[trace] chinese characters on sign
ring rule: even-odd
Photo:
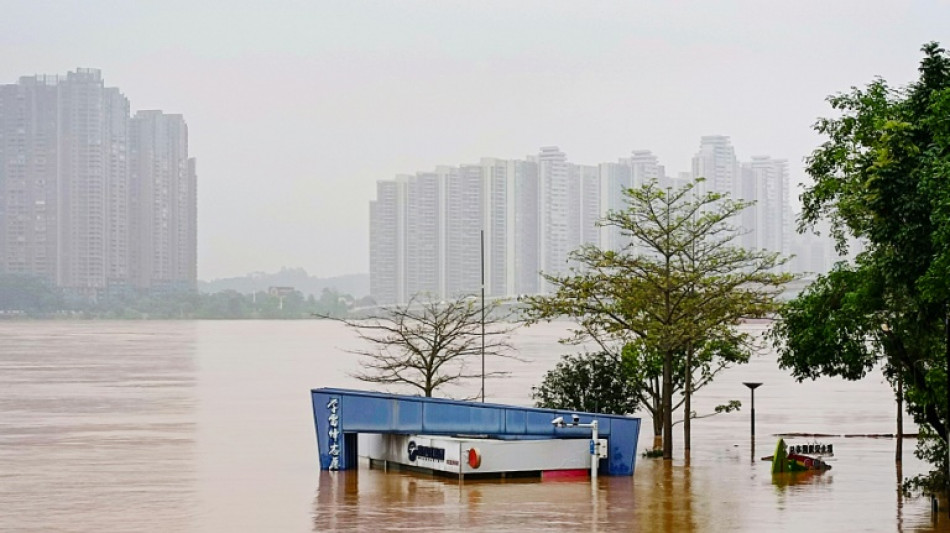
[[[329,424],[329,428],[328,435],[329,439],[328,443],[329,453],[331,460],[328,470],[335,471],[340,469],[340,449],[339,410],[339,398],[331,398],[327,404],[327,408],[331,411],[328,418]]]

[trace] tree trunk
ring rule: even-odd
[[[662,391],[660,387],[660,380],[656,378],[651,378],[654,382],[654,390],[660,391],[659,396],[654,395],[651,399],[653,403],[652,417],[653,421],[654,437],[654,449],[658,450],[662,448],[663,436],[662,437],[663,431],[664,414],[662,398]]]
[[[903,425],[903,379],[900,370],[898,371],[897,394],[897,432],[896,455],[895,459],[898,464],[902,462]]]
[[[662,392],[663,404],[663,454],[664,460],[672,460],[672,454],[672,370],[672,362],[673,354],[671,350],[667,350],[664,354],[663,371],[663,388]]]
[[[692,391],[691,356],[691,349],[688,349],[686,355],[686,365],[685,398],[684,409],[685,407],[684,422],[684,445],[687,455],[690,449],[691,437],[691,395]]]
[[[947,462],[948,473],[947,480],[949,485],[950,483],[950,302],[945,303],[945,355],[947,367],[946,371],[947,417],[945,428],[945,441],[947,444],[948,455]],[[948,496],[948,514],[950,514],[950,486],[945,488]]]
[[[663,413],[662,406],[659,398],[654,395],[651,399],[651,404],[649,409],[651,413],[654,437],[653,449],[657,450],[662,448]]]

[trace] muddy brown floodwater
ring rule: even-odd
[[[681,425],[676,425],[674,461],[638,458],[634,477],[601,477],[595,489],[586,481],[459,481],[412,473],[362,469],[338,473],[319,472],[308,390],[324,386],[365,388],[348,375],[359,363],[345,351],[360,342],[341,325],[319,321],[84,322],[32,322],[0,321],[0,531],[174,531],[193,532],[414,531],[927,531],[948,529],[947,514],[932,514],[927,498],[902,498],[897,481],[928,468],[913,456],[914,441],[906,441],[902,471],[895,466],[893,438],[846,438],[842,435],[894,433],[896,409],[891,391],[878,372],[858,383],[830,379],[798,384],[776,366],[774,353],[766,352],[747,365],[728,370],[693,399],[700,415],[733,398],[744,401],[743,411],[694,421],[690,461],[684,459]],[[487,382],[488,401],[530,405],[530,389],[567,349],[556,342],[567,326],[556,322],[519,331],[513,340],[526,362],[489,360],[489,369],[511,371],[510,377]],[[821,441],[835,446],[832,471],[775,476],[759,457],[771,454],[779,433],[829,433]],[[764,382],[756,392],[756,441],[751,442],[746,381]],[[639,446],[641,453],[652,441],[649,418],[644,420]],[[470,395],[478,385],[446,391],[458,397]],[[756,334],[766,326],[752,323],[745,328]]]

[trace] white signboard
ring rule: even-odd
[[[445,472],[466,474],[590,469],[590,439],[505,440],[427,436],[421,435],[361,434],[359,444],[360,454],[371,459]],[[600,439],[599,451],[607,451],[606,439]]]

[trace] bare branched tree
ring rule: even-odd
[[[448,300],[437,300],[424,294],[414,296],[408,303],[383,309],[373,315],[356,319],[327,317],[343,323],[357,331],[358,336],[370,344],[370,348],[350,351],[364,357],[361,371],[352,375],[365,382],[387,385],[405,385],[418,389],[425,397],[431,397],[435,390],[445,385],[483,376],[480,357],[484,348],[485,357],[505,357],[517,359],[509,342],[510,334],[517,326],[500,308],[501,301],[487,302],[483,309],[479,300],[469,296],[461,296]],[[483,374],[487,378],[504,376],[506,372],[487,371]],[[472,368],[471,359],[479,357],[477,368]]]

